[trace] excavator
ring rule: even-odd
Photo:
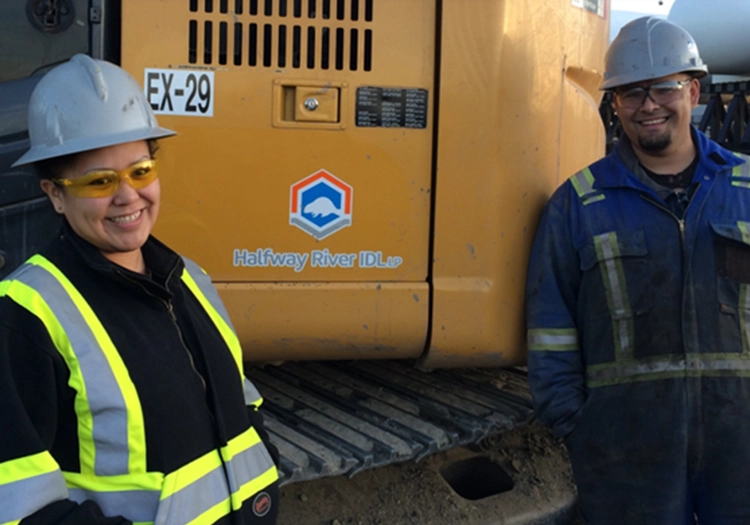
[[[30,92],[46,70],[80,52],[120,64],[140,82],[161,125],[179,132],[159,147],[163,207],[154,235],[204,267],[221,294],[243,346],[247,374],[263,394],[268,429],[281,454],[282,484],[356,472],[473,443],[528,422],[533,414],[525,373],[524,289],[527,260],[541,208],[559,184],[605,151],[605,134],[599,113],[603,58],[608,41],[610,0],[16,0],[0,2],[0,277],[8,274],[55,235],[61,221],[46,201],[32,169],[9,167],[28,147],[26,116]]]

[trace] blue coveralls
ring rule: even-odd
[[[563,438],[569,450],[583,514],[592,525],[693,525],[695,515],[701,525],[750,525],[750,166],[747,158],[725,150],[693,129],[699,157],[693,181],[697,186],[682,219],[678,218],[655,192],[627,168],[620,151],[611,154],[573,176],[558,189],[545,208],[533,247],[527,283],[527,310],[530,383],[538,417]]]

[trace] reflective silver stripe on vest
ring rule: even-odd
[[[95,455],[94,472],[98,475],[116,475],[129,473],[128,431],[127,426],[128,417],[125,401],[109,364],[88,324],[58,280],[45,269],[35,265],[26,263],[7,278],[21,282],[34,289],[51,308],[63,328],[75,355],[85,387],[88,407],[75,402],[76,411],[80,420],[80,411],[90,412],[93,423],[93,443],[81,442],[79,446],[82,451],[94,450]]]
[[[614,336],[615,356],[616,360],[629,358],[633,356],[634,326],[624,270],[620,258],[620,250],[616,231],[594,236],[594,241],[601,269],[602,276],[612,319]]]
[[[251,447],[235,455],[230,462],[226,462],[228,476],[232,493],[238,492],[241,487],[271,469],[274,465],[270,455],[261,441]]]
[[[615,363],[589,366],[586,373],[586,382],[588,387],[597,387],[642,381],[677,378],[681,377],[722,376],[746,377],[750,375],[750,357],[738,354],[694,354],[683,358],[670,360],[666,359],[622,364]]]
[[[0,523],[5,523],[23,519],[49,504],[66,498],[68,493],[60,470],[0,485]]]
[[[198,523],[211,523],[232,511],[232,498],[237,498],[239,508],[243,499],[261,490],[277,480],[278,475],[270,455],[253,429],[248,429],[221,450],[213,450],[162,478],[159,488],[153,490],[121,489],[123,485],[127,486],[130,476],[121,476],[118,483],[111,483],[105,478],[92,477],[87,479],[77,474],[68,474],[70,483],[85,483],[91,486],[107,486],[99,490],[70,488],[71,499],[78,502],[89,500],[95,501],[107,515],[121,515],[135,522],[152,522],[158,525],[182,525],[198,519]],[[231,456],[230,450],[254,442],[251,446]],[[146,480],[139,482],[134,475],[132,485],[153,484]],[[222,461],[222,454],[227,455],[226,460]],[[185,485],[180,488],[175,488],[181,483]],[[214,520],[206,522],[213,515]],[[169,490],[177,491],[169,494]]]
[[[578,196],[581,200],[584,206],[592,203],[601,201],[605,199],[605,197],[600,191],[593,188],[594,178],[589,168],[587,167],[573,175],[570,180]]]
[[[124,516],[132,522],[153,522],[159,506],[160,493],[156,491],[140,490],[116,491],[90,491],[72,488],[68,490],[70,499],[78,503],[82,503],[87,500],[95,501],[105,516]]]
[[[248,405],[259,406],[262,402],[262,396],[254,385],[247,378],[243,378],[244,394],[245,404]]]
[[[217,291],[207,274],[194,262],[187,258],[183,257],[185,267],[204,295],[211,305],[219,314],[230,328],[235,331],[225,307]]]
[[[188,486],[161,501],[155,524],[182,524],[189,523],[209,510],[216,506],[226,502],[226,510],[220,515],[225,515],[231,512],[231,504],[230,493],[236,494],[240,487],[265,473],[274,467],[272,460],[262,443],[257,444],[239,453],[230,461],[218,466]],[[229,487],[226,483],[229,478]]]

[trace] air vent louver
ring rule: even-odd
[[[371,71],[373,38],[371,26],[373,19],[373,0],[188,0],[190,13],[210,15],[200,19],[190,19],[188,30],[188,60],[189,64],[248,66],[252,67],[336,70]],[[232,21],[218,19],[222,14],[231,16]]]

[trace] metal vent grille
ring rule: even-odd
[[[369,27],[373,20],[373,0],[188,0],[190,13],[233,15],[226,21],[190,19],[189,25],[188,60],[189,64],[318,69],[327,70],[372,71],[373,32]],[[290,23],[285,23],[278,18],[288,18]]]

